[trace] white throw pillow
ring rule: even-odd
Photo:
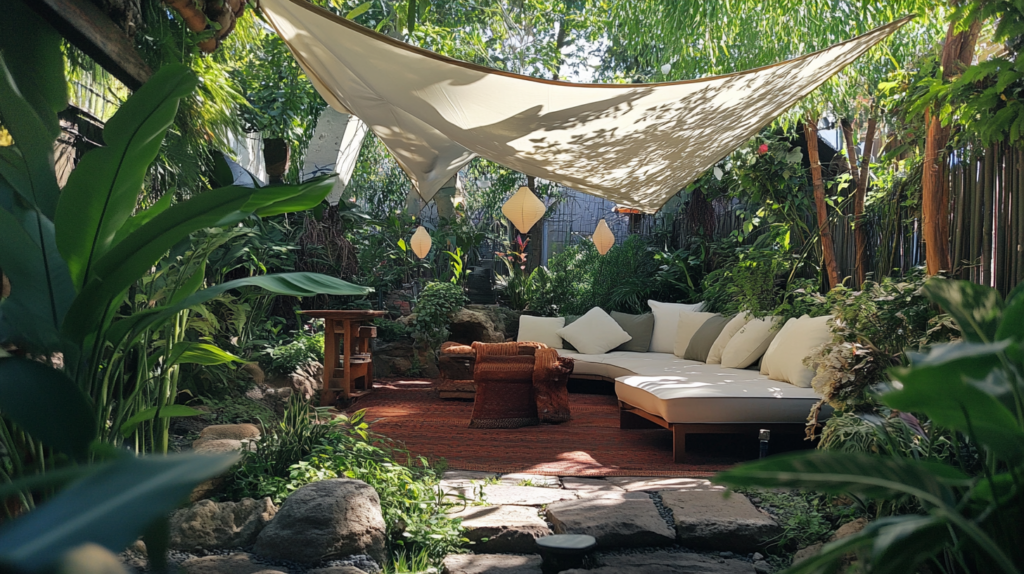
[[[673,352],[678,358],[683,358],[689,344],[694,335],[701,326],[708,320],[718,315],[714,313],[702,312],[681,311],[678,315],[677,330],[676,337],[674,343]]]
[[[563,349],[563,340],[556,332],[563,327],[565,323],[565,317],[538,317],[523,315],[520,319],[517,341],[522,342],[526,341],[542,343],[552,348],[559,349]]]
[[[810,387],[815,372],[803,364],[804,359],[816,348],[832,340],[832,332],[827,322],[833,317],[827,316],[813,318],[805,315],[797,319],[790,319],[780,330],[766,351],[761,364],[761,374],[767,375],[770,379],[789,383],[799,387]]]
[[[679,317],[681,311],[700,312],[705,303],[689,304],[666,303],[650,300],[648,302],[654,316],[655,324],[650,348],[650,352],[667,353],[674,353]]]
[[[767,317],[763,319],[752,319],[738,331],[727,344],[722,354],[721,365],[726,368],[746,368],[755,363],[766,351],[777,333],[773,328],[776,317]]]
[[[740,329],[750,321],[751,317],[747,312],[741,312],[731,319],[726,325],[715,341],[709,352],[706,364],[720,364],[722,361],[722,355],[725,348],[728,343],[736,334]]]
[[[613,318],[599,307],[595,307],[569,325],[558,330],[557,334],[573,345],[581,354],[603,354],[632,339],[630,335],[618,325]]]

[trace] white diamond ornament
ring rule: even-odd
[[[667,63],[661,66],[661,70],[662,74],[667,75],[671,70],[671,65]]]
[[[716,165],[713,170],[714,175],[717,180],[721,180],[724,175],[723,171],[718,167]]]
[[[414,253],[418,258],[422,259],[426,257],[430,250],[432,243],[431,237],[427,231],[423,226],[419,226],[414,233],[411,239],[411,247]]]
[[[513,224],[520,233],[527,233],[543,216],[546,210],[544,203],[532,193],[528,187],[522,186],[502,207],[502,212]]]
[[[599,253],[602,255],[606,254],[615,242],[615,238],[608,225],[603,217],[598,223],[592,239]]]

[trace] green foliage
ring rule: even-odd
[[[824,568],[836,568],[847,552],[854,552],[871,571],[914,571],[927,564],[951,572],[1000,572],[1018,574],[1024,555],[1020,544],[1024,502],[1019,486],[1024,472],[1024,354],[1024,321],[1024,288],[1015,289],[1004,301],[993,289],[966,282],[932,278],[922,290],[933,302],[941,304],[956,320],[966,341],[935,345],[926,353],[910,353],[910,365],[890,370],[896,384],[879,398],[886,407],[915,414],[930,423],[915,432],[933,438],[938,429],[947,429],[960,445],[976,445],[983,460],[977,467],[967,467],[959,456],[945,462],[929,447],[913,457],[903,456],[899,449],[892,449],[885,456],[834,452],[775,456],[718,474],[716,481],[735,487],[803,488],[832,493],[849,493],[860,498],[879,501],[909,501],[921,510],[919,514],[898,515],[874,521],[858,534],[824,546],[820,555],[791,568],[789,572],[817,572]]]
[[[416,317],[413,323],[413,336],[423,347],[436,351],[449,335],[448,327],[454,314],[468,301],[461,287],[450,283],[436,282],[431,282],[424,287],[414,309]]]
[[[385,318],[379,318],[374,320],[374,324],[377,328],[378,339],[384,342],[393,342],[408,337],[412,336],[413,330],[404,324]]]
[[[424,458],[415,459],[387,439],[371,432],[361,410],[350,417],[326,414],[326,409],[317,409],[310,413],[309,403],[292,394],[284,418],[276,428],[269,429],[257,444],[256,450],[245,454],[243,459],[227,477],[224,493],[226,499],[271,497],[278,504],[297,489],[312,482],[339,477],[362,480],[374,488],[380,497],[391,552],[411,554],[425,553],[434,561],[458,550],[464,541],[458,521],[446,517],[443,513],[453,505],[444,501],[438,487],[443,468],[430,466]]]
[[[293,339],[286,344],[268,347],[260,357],[261,366],[269,374],[286,375],[294,372],[309,362],[324,362],[324,333],[320,331],[311,335],[303,331],[297,331],[292,333]]]
[[[266,427],[274,423],[277,418],[273,411],[264,405],[246,397],[229,396],[221,399],[217,399],[204,396],[201,400],[202,405],[209,409],[209,412],[201,416],[212,424],[229,424],[248,423]]]

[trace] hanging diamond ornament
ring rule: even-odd
[[[596,229],[592,237],[592,239],[599,253],[602,255],[606,254],[608,251],[615,243],[615,238],[604,218],[602,218],[597,225]]]
[[[528,187],[523,186],[503,205],[502,212],[514,225],[520,233],[527,233],[543,216],[546,210],[544,203],[532,193]]]
[[[419,226],[414,233],[411,239],[411,247],[415,255],[421,259],[425,258],[429,252],[432,244],[431,238],[425,227]]]

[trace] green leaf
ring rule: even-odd
[[[203,412],[184,405],[168,405],[157,407],[149,407],[137,413],[122,424],[120,430],[122,436],[127,437],[131,435],[139,424],[158,418],[162,419],[167,418],[195,416],[203,414]]]
[[[1002,301],[997,291],[993,288],[962,280],[956,281],[940,278],[932,278],[923,286],[923,291],[929,299],[938,304],[955,319],[967,341],[985,343],[995,341],[1002,309]]]
[[[74,382],[61,372],[41,363],[21,358],[0,358],[0,408],[5,416],[34,438],[59,451],[76,458],[84,457],[88,452],[90,443],[97,437],[98,429],[96,416],[90,400]]]
[[[111,306],[119,301],[124,291],[141,278],[173,246],[196,230],[241,221],[247,214],[239,209],[250,199],[253,189],[233,187],[207,192],[171,206],[154,217],[119,243],[95,264],[93,277],[75,299],[62,326],[63,333],[74,342],[84,341],[86,336],[101,329],[101,319]]]
[[[245,360],[212,344],[189,342],[176,343],[172,348],[168,365],[183,364],[217,365],[232,362],[245,363]]]
[[[254,189],[252,197],[249,202],[245,205],[244,210],[250,211],[261,217],[266,217],[282,214],[307,210],[317,206],[323,201],[333,188],[337,180],[338,175],[329,175],[311,179],[301,184],[295,185],[277,185]]]
[[[93,278],[95,263],[111,249],[118,231],[128,220],[136,206],[147,170],[159,151],[166,132],[174,120],[179,100],[193,91],[199,80],[186,65],[172,64],[163,67],[119,108],[117,112],[106,124],[103,135],[106,146],[86,153],[70,176],[61,194],[55,219],[58,245],[67,263],[76,287],[80,290]]]
[[[0,303],[4,326],[0,328],[0,337],[36,346],[45,351],[55,351],[59,344],[59,329],[75,295],[68,271],[56,248],[53,224],[35,211],[22,211],[23,222],[19,220],[10,212],[0,208],[0,227],[3,231],[3,239],[0,243],[0,266],[11,282],[11,296]]]
[[[46,121],[40,117],[30,103],[22,97],[20,87],[16,85],[2,54],[0,54],[0,116],[15,142],[16,151],[3,153],[3,163],[10,164],[0,172],[27,204],[48,218],[54,217],[60,193],[54,169],[54,142],[56,135]],[[11,177],[14,172],[20,174],[20,178]],[[53,118],[54,125],[57,119],[54,113]]]
[[[169,190],[149,208],[138,213],[127,220],[117,231],[115,235],[114,244],[119,243],[126,237],[156,216],[166,210],[171,205],[174,193]]]
[[[997,329],[995,336],[997,340],[1011,339],[1019,344],[1024,342],[1024,296],[1020,296],[1020,292],[1014,292],[1007,298],[1005,307],[1002,313],[1001,320]]]
[[[359,286],[345,281],[321,274],[301,272],[277,274],[237,279],[207,288],[175,304],[138,313],[117,322],[112,326],[107,335],[108,341],[117,344],[132,331],[139,331],[161,324],[181,311],[201,304],[229,290],[250,286],[263,288],[274,294],[301,297],[323,294],[359,296],[368,294],[373,288]]]
[[[361,4],[346,14],[344,18],[351,20],[361,15],[369,10],[372,6],[372,0],[362,3]]]
[[[206,265],[207,261],[203,261],[191,276],[177,288],[169,299],[167,304],[173,304],[178,302],[189,296],[193,295],[202,285],[205,278]]]
[[[22,571],[39,571],[53,564],[68,550],[86,542],[96,543],[114,552],[120,552],[137,538],[147,527],[173,510],[199,482],[223,472],[238,460],[238,456],[169,455],[143,458],[126,458],[99,466],[97,470],[33,511],[7,524],[0,535],[0,560]]]
[[[864,454],[829,452],[815,452],[780,455],[741,465],[715,475],[714,482],[733,487],[799,488],[839,494],[849,493],[872,499],[890,499],[908,494],[917,496],[923,493],[949,504],[955,503],[956,496],[952,486],[968,484],[970,478],[953,467],[941,464]]]
[[[4,16],[0,21],[0,50],[4,55],[7,66],[24,99],[32,106],[37,116],[43,120],[48,130],[47,136],[52,140],[60,134],[56,114],[68,106],[68,84],[64,75],[64,58],[61,48],[62,36],[23,2],[5,2],[3,6]]]

